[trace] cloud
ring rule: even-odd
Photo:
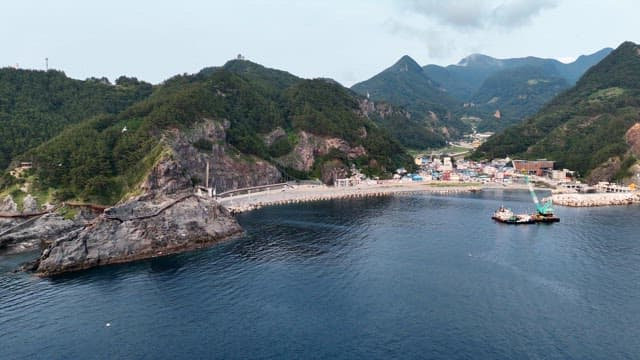
[[[505,1],[501,4],[493,9],[490,18],[490,24],[506,27],[519,27],[530,23],[532,19],[544,10],[554,8],[557,4],[557,0],[541,0],[537,1],[525,0],[512,0],[510,1]]]
[[[453,43],[446,35],[432,28],[423,28],[410,25],[394,20],[390,20],[385,24],[389,31],[393,34],[405,37],[419,40],[426,46],[429,55],[436,58],[442,58],[451,54],[454,50]]]
[[[407,11],[412,12],[445,25],[460,28],[477,28],[482,27],[482,18],[477,15],[485,11],[481,2],[470,0],[445,1],[437,0],[395,0]]]
[[[560,0],[392,0],[403,11],[402,17],[390,19],[386,22],[387,27],[392,34],[417,39],[425,44],[430,56],[440,58],[450,55],[458,46],[461,41],[466,43],[464,47],[468,47],[470,43],[477,43],[489,37],[528,25],[545,10],[555,8]]]
[[[448,1],[436,0],[395,0],[397,4],[406,11],[419,15],[438,24],[458,30],[475,30],[496,27],[516,28],[525,25],[544,10],[555,7],[559,0],[452,0]]]

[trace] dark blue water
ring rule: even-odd
[[[579,209],[557,208],[560,224],[512,226],[492,222],[489,215],[501,204],[523,211],[532,208],[527,192],[485,192],[481,194],[450,197],[416,195],[348,201],[337,201],[267,208],[238,217],[248,235],[207,250],[125,265],[101,268],[52,279],[43,279],[7,272],[28,256],[0,257],[0,359],[57,359],[342,358],[387,359],[391,358],[480,359],[637,359],[640,353],[640,210],[639,206]]]

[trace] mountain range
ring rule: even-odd
[[[520,124],[509,128],[491,138],[476,151],[474,158],[488,158],[513,156],[531,159],[546,158],[556,160],[557,166],[575,170],[591,182],[624,179],[639,169],[631,171],[640,157],[640,46],[631,42],[625,42],[601,61],[589,69],[577,82],[573,87],[552,100],[537,113]]]
[[[542,105],[574,84],[587,69],[597,63],[610,53],[613,49],[607,48],[590,55],[583,55],[570,64],[565,64],[553,59],[546,59],[531,57],[507,59],[497,59],[486,55],[474,54],[463,59],[457,64],[444,67],[436,65],[419,66],[410,56],[403,56],[397,63],[368,80],[355,84],[351,89],[363,95],[369,94],[372,99],[386,101],[403,106],[416,117],[424,120],[424,126],[434,129],[437,133],[445,138],[450,139],[473,129],[480,131],[499,131],[522,120],[537,111]]]
[[[62,72],[3,69],[0,89],[10,87],[2,96],[2,122],[11,125],[11,137],[3,137],[0,144],[13,150],[2,165],[24,161],[33,162],[33,168],[18,180],[6,173],[0,180],[0,187],[17,198],[23,196],[24,182],[29,183],[31,191],[39,192],[40,201],[74,199],[106,204],[111,204],[147,189],[160,187],[170,192],[178,188],[207,185],[222,191],[243,187],[268,184],[292,178],[319,178],[330,184],[335,178],[347,176],[353,164],[370,176],[389,176],[394,168],[414,166],[411,158],[385,127],[390,120],[410,125],[406,112],[384,104],[373,104],[333,81],[322,79],[307,80],[244,60],[232,60],[223,66],[207,68],[194,75],[177,75],[154,87],[132,79],[122,78],[113,85],[104,80],[70,80]],[[162,186],[156,184],[160,174],[170,169],[180,177]],[[207,162],[213,178],[205,185]]]
[[[0,69],[0,167],[6,170],[0,178],[0,192],[19,198],[27,191],[38,193],[39,202],[72,199],[111,204],[155,188],[170,192],[194,186],[212,186],[220,191],[277,182],[291,178],[319,178],[327,183],[348,175],[354,166],[370,176],[389,176],[395,167],[413,168],[412,160],[405,149],[440,145],[472,129],[506,127],[473,154],[477,158],[516,156],[527,158],[547,157],[592,179],[619,179],[628,176],[640,152],[640,48],[629,41],[612,52],[606,49],[568,64],[534,58],[499,60],[478,54],[449,67],[421,66],[407,56],[371,79],[348,89],[329,79],[304,79],[245,60],[232,60],[222,66],[206,68],[195,74],[177,75],[156,86],[124,76],[112,84],[106,78],[68,79],[63,72]],[[32,162],[34,167],[16,178],[7,171],[20,162]],[[515,126],[505,127],[509,116],[520,119]],[[571,84],[582,71],[587,72],[571,88]],[[165,173],[175,174],[171,180],[163,181]],[[451,95],[466,92],[464,100]],[[496,105],[503,115],[494,118]],[[605,55],[604,59],[587,70],[589,66]],[[204,172],[210,166],[211,179]]]

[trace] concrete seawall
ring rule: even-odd
[[[268,191],[219,199],[218,202],[234,214],[257,209],[265,206],[328,200],[386,196],[410,193],[422,193],[449,194],[480,191],[480,187],[474,186],[431,186],[427,184],[411,184],[404,184],[364,185],[359,186],[339,188],[318,185],[310,186],[298,186],[277,191]]]
[[[640,193],[604,193],[586,194],[573,193],[569,194],[555,194],[551,197],[554,204],[571,207],[587,207],[600,206],[623,205],[627,205],[636,203],[640,203]]]

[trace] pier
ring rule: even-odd
[[[479,186],[434,186],[422,183],[402,183],[394,182],[382,184],[362,185],[350,187],[333,187],[322,185],[309,185],[289,186],[276,191],[268,190],[221,198],[217,199],[220,204],[231,212],[235,214],[257,209],[266,206],[329,200],[338,199],[349,199],[386,196],[401,194],[421,193],[448,194],[481,191]]]

